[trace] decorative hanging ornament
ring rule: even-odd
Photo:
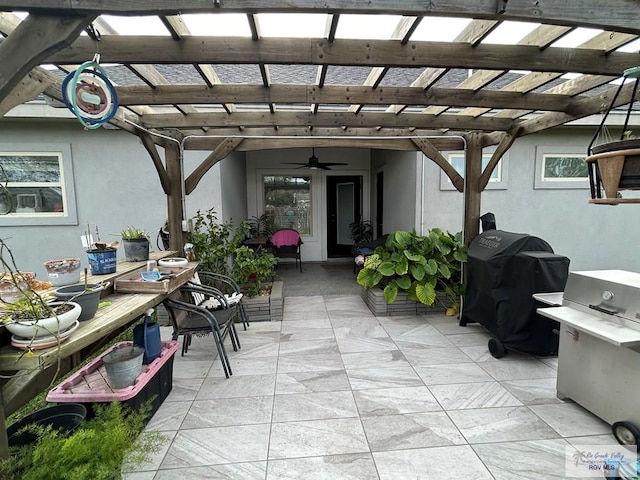
[[[76,70],[66,76],[62,84],[62,97],[65,104],[83,126],[88,129],[96,129],[113,118],[118,108],[118,100],[115,88],[108,78],[106,72],[95,60],[93,61],[85,62]]]

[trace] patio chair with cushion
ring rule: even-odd
[[[219,356],[221,360],[224,372],[227,379],[232,374],[231,367],[224,345],[224,341],[227,335],[230,337],[234,351],[239,349],[240,345],[234,323],[236,311],[228,306],[224,294],[211,287],[190,285],[185,285],[173,293],[163,303],[167,311],[170,322],[173,329],[172,340],[178,340],[179,336],[183,335],[182,356],[187,353],[192,341],[192,335],[212,335]],[[193,294],[205,296],[205,301],[214,299],[224,307],[214,311],[193,303]]]
[[[213,287],[223,293],[230,307],[236,309],[237,320],[242,321],[245,331],[249,325],[248,319],[243,302],[243,295],[238,284],[233,278],[219,273],[203,271],[197,271],[187,285],[193,285],[197,286],[201,285]],[[202,295],[193,292],[194,302],[196,304],[214,310],[223,308],[215,298],[207,299]]]
[[[303,244],[299,232],[293,229],[280,229],[271,236],[270,240],[274,256],[281,258],[295,258],[296,266],[302,273],[301,250],[301,245]]]

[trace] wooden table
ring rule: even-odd
[[[79,326],[66,341],[55,347],[34,351],[32,356],[25,355],[23,351],[9,345],[0,346],[0,371],[4,377],[0,394],[0,458],[7,456],[8,452],[5,417],[18,409],[34,396],[49,387],[58,375],[59,371],[66,372],[77,366],[112,334],[137,320],[148,310],[158,305],[167,297],[169,293],[117,293],[113,291],[113,284],[116,278],[136,270],[146,268],[146,264],[139,262],[118,262],[116,272],[112,274],[102,275],[88,275],[88,283],[95,283],[108,280],[112,284],[104,291],[102,301],[110,301],[110,305],[100,308],[92,319],[80,322]],[[156,260],[161,258],[175,256],[176,252],[163,251],[151,253],[150,258]],[[198,264],[192,261],[189,265],[194,271]]]

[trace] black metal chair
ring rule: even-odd
[[[231,366],[224,345],[224,341],[228,334],[235,352],[240,348],[240,344],[235,327],[236,310],[228,307],[224,294],[211,287],[186,285],[175,292],[167,299],[163,303],[167,311],[170,322],[173,329],[172,340],[178,340],[179,336],[183,335],[182,356],[187,353],[192,340],[192,335],[212,335],[215,343],[218,354],[221,360],[224,372],[227,379],[232,373]],[[206,308],[193,303],[193,294],[204,296],[208,299],[215,298],[218,303],[224,307],[215,311]]]
[[[237,319],[242,321],[245,331],[249,325],[248,319],[242,299],[243,295],[238,284],[233,278],[219,273],[203,271],[199,271],[193,276],[195,277],[186,284],[193,286],[209,286],[215,288],[224,294],[230,307],[237,309]],[[208,309],[216,310],[223,307],[217,306],[215,301],[208,301],[204,298],[194,295],[195,303]]]
[[[296,266],[302,273],[301,249],[302,241],[299,232],[293,229],[279,229],[270,238],[270,243],[272,247],[273,254],[277,257],[282,258],[295,258]]]

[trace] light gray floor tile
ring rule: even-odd
[[[206,380],[196,398],[198,400],[203,400],[221,398],[231,398],[253,396],[260,396],[273,395],[275,391],[275,375],[255,375],[235,376],[228,378],[217,378],[213,377]]]
[[[291,310],[300,311],[312,310],[316,311],[319,309],[325,309],[325,301],[323,295],[307,295],[303,297],[295,297],[285,296],[284,301],[284,310],[287,311]]]
[[[534,440],[555,438],[560,437],[557,433],[526,407],[502,407],[479,409],[455,410],[447,411],[449,415],[470,444],[478,443],[501,442],[524,440]]]
[[[297,422],[276,423],[272,424],[271,439],[269,447],[269,459],[293,458],[370,452],[365,436],[360,419],[354,418],[341,419],[317,420]]]
[[[492,356],[486,343],[481,345],[469,346],[461,346],[460,349],[475,362],[481,362],[492,361],[503,362],[508,361],[534,358],[533,356],[516,352],[510,351],[504,356],[498,359]]]
[[[379,451],[400,450],[404,449],[466,444],[465,439],[444,412],[430,412],[399,415],[392,415],[363,418],[362,421],[370,448],[374,452]]]
[[[428,479],[449,480],[490,480],[494,479],[470,446],[462,445],[383,452],[377,452],[373,454],[378,471],[380,480],[424,480]]]
[[[171,402],[163,403],[146,425],[146,429],[150,431],[175,431],[181,428],[184,419],[192,403],[191,401],[183,401],[181,402]]]
[[[566,448],[570,446],[564,439],[552,439],[544,440],[483,444],[473,445],[475,451],[497,480],[562,480],[566,478],[565,454]]]
[[[182,429],[204,428],[265,423],[270,423],[272,415],[273,401],[273,396],[264,396],[260,397],[250,397],[194,401],[183,420]]]
[[[468,383],[444,385],[435,385],[428,387],[435,397],[445,410],[498,407],[511,406],[521,406],[522,403],[497,382],[485,382],[481,383]]]
[[[610,445],[619,446],[619,444],[611,432],[610,434],[590,435],[586,436],[570,437],[565,438],[569,443],[577,447],[584,445]]]
[[[336,338],[341,354],[389,350],[397,350],[398,348],[391,338],[387,337],[383,338],[357,337],[351,337],[347,338]]]
[[[277,342],[261,343],[252,343],[248,344],[242,343],[244,339],[241,339],[241,346],[243,347],[236,352],[232,350],[227,352],[228,357],[232,358],[254,358],[277,357],[279,353],[279,345]]]
[[[314,329],[300,330],[295,332],[283,333],[280,334],[280,342],[298,341],[321,340],[330,340],[335,339],[334,331],[330,328],[312,328]]]
[[[330,320],[333,328],[357,327],[364,328],[376,327],[381,326],[380,322],[377,318],[372,316],[360,317],[355,317],[341,316],[339,317],[335,317]]]
[[[278,360],[278,356],[267,357],[251,358],[239,357],[234,355],[229,358],[232,372],[232,378],[235,377],[247,375],[264,375],[275,374],[277,369]],[[216,377],[225,377],[225,373],[221,364],[217,364],[212,367],[207,378]]]
[[[532,358],[504,362],[500,361],[489,361],[480,363],[479,366],[497,380],[514,380],[538,378],[555,378],[557,375],[555,370],[536,359]]]
[[[345,339],[355,337],[361,337],[382,338],[389,337],[386,331],[380,324],[373,324],[371,325],[360,325],[340,327],[334,327],[335,337],[338,339]]]
[[[171,391],[165,400],[165,402],[169,402],[190,401],[194,400],[204,381],[204,378],[196,378],[192,379],[178,378],[172,378],[172,387]]]
[[[244,328],[242,331],[242,335],[251,335],[261,333],[276,332],[280,331],[282,324],[281,322],[261,321],[254,322],[250,322],[250,326],[245,332]]]
[[[371,454],[348,454],[317,457],[276,460],[270,460],[267,473],[267,480],[367,480],[379,480]]]
[[[605,422],[600,419],[577,404],[571,403],[561,403],[563,404],[543,405],[537,405],[529,407],[534,412],[562,436],[569,437],[604,434],[610,432],[610,426]]]
[[[266,460],[269,441],[270,424],[261,424],[257,425],[250,425],[184,430],[178,432],[162,463],[161,468],[181,468],[208,465],[249,462]]]
[[[295,354],[280,356],[278,364],[278,373],[317,372],[324,372],[345,369],[340,354],[336,353],[329,353],[327,354],[317,354],[313,355]]]
[[[300,332],[309,329],[324,329],[331,328],[331,323],[327,317],[319,318],[312,318],[306,317],[299,313],[295,318],[283,322],[281,331],[283,334]]]
[[[364,368],[371,368],[373,365],[381,368],[402,367],[408,367],[410,366],[402,352],[398,350],[388,350],[386,351],[364,352],[342,354],[342,358],[345,368],[351,369]]]
[[[401,387],[424,386],[422,381],[412,368],[408,367],[396,367],[392,368],[347,369],[347,374],[353,390],[360,390],[374,388],[384,388]]]
[[[478,366],[472,363],[461,363],[457,364],[435,365],[426,365],[413,367],[427,385],[450,384],[462,383],[483,382],[493,381],[493,378]]]
[[[427,387],[422,386],[420,387],[392,388],[382,388],[366,390],[359,390],[354,392],[354,397],[360,413],[362,417],[387,415],[438,411],[443,410]]]
[[[478,346],[487,345],[491,335],[488,333],[480,332],[482,333],[455,334],[447,335],[446,336],[450,342],[459,347],[468,346]]]
[[[400,349],[406,350],[412,348],[427,348],[432,347],[439,348],[454,347],[453,343],[448,340],[446,336],[437,332],[433,334],[420,336],[420,335],[411,336],[405,335],[398,337],[394,337],[394,340]]]
[[[243,351],[247,346],[254,345],[262,345],[272,343],[276,343],[280,341],[280,328],[273,331],[255,331],[255,322],[253,323],[249,330],[245,331],[239,330],[239,336]],[[260,322],[264,324],[268,322]]]
[[[338,353],[338,345],[335,339],[329,339],[325,340],[312,340],[298,341],[282,342],[280,345],[280,356],[293,355],[311,355],[315,354]]]
[[[337,391],[333,392],[327,392],[281,395],[276,395],[274,400],[273,415],[273,422],[283,422],[340,418],[358,417],[358,411],[351,391]]]
[[[413,366],[428,365],[456,364],[461,363],[472,363],[472,360],[457,347],[446,347],[442,348],[434,347],[428,347],[424,348],[400,348],[409,362]]]
[[[533,379],[523,380],[512,380],[500,382],[502,385],[526,405],[537,405],[557,403],[566,403],[557,398],[556,387],[556,377],[552,378]]]
[[[538,359],[544,363],[554,369],[557,370],[558,366],[558,358],[556,357],[541,357]]]
[[[334,371],[314,372],[303,372],[278,374],[276,378],[276,394],[287,394],[306,393],[330,391],[350,390],[350,385],[345,370],[332,370]]]
[[[356,317],[360,316],[365,317],[374,317],[374,316],[364,302],[360,296],[342,296],[338,297],[332,297],[329,299],[325,300],[325,306],[331,318],[336,318],[340,316],[349,317]]]
[[[466,326],[460,326],[458,317],[447,317],[443,319],[441,317],[437,317],[437,319],[430,319],[429,322],[438,331],[443,334],[456,334],[479,333],[485,333],[486,329],[480,324],[469,324]]]
[[[386,321],[383,325],[388,334],[395,339],[398,339],[404,336],[412,337],[431,336],[437,336],[442,334],[436,330],[434,326],[424,320],[403,323],[395,320],[395,317],[391,317],[391,319]]]
[[[214,364],[219,365],[220,361],[216,358],[214,363],[213,356],[208,360],[194,360],[190,359],[184,360],[185,357],[178,357],[174,360],[173,371],[173,377],[177,379],[192,379],[196,378],[198,379],[205,378],[211,368]],[[187,357],[194,352],[189,351],[186,356]],[[175,354],[178,356],[179,352]]]
[[[186,479],[193,480],[207,479],[216,480],[264,480],[266,473],[266,462],[252,462],[248,463],[240,463],[221,465],[210,465],[198,467],[179,468],[159,471],[153,480],[182,480]]]

